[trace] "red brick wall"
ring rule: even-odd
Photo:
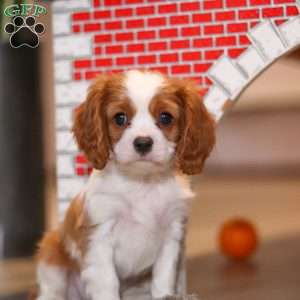
[[[216,59],[225,54],[232,58],[238,57],[251,43],[247,36],[248,31],[263,18],[268,18],[274,20],[275,24],[280,24],[290,17],[300,14],[294,0],[248,0],[172,1],[161,1],[129,0],[125,1],[108,0],[104,1],[94,1],[92,7],[87,10],[72,13],[72,27],[75,34],[92,33],[93,39],[93,56],[74,60],[73,76],[75,80],[91,79],[101,72],[113,71],[117,72],[129,68],[141,68],[145,67],[158,70],[173,75],[188,76],[196,79],[202,86],[207,87],[212,83],[207,75],[207,71]]]

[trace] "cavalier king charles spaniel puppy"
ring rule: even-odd
[[[198,87],[192,82],[186,80],[171,78],[156,72],[131,70],[122,74],[104,75],[98,77],[89,88],[87,98],[75,111],[73,130],[79,148],[84,153],[94,169],[84,189],[73,199],[62,223],[57,230],[46,233],[39,245],[37,270],[38,292],[38,300],[88,299],[92,300],[149,299],[159,299],[176,295],[184,295],[185,291],[184,282],[183,247],[188,209],[188,200],[193,195],[185,176],[200,173],[204,163],[215,143],[215,123],[206,109],[200,96]]]

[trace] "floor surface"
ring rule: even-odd
[[[247,263],[235,263],[224,259],[221,255],[213,254],[196,257],[188,260],[188,279],[189,291],[199,296],[199,299],[210,300],[300,300],[300,236],[297,235],[284,239],[265,243],[261,248],[253,259]]]

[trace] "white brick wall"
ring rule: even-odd
[[[300,44],[300,17],[293,19],[283,24],[279,27],[279,31],[280,31],[282,35],[285,39],[290,48],[292,48],[295,46]]]
[[[252,46],[251,46],[237,59],[237,63],[240,68],[246,73],[249,78],[251,78],[255,76],[263,69],[265,65],[265,61],[263,59],[261,55],[257,50],[257,49]]]
[[[72,58],[91,56],[92,54],[91,44],[91,40],[90,36],[86,35],[87,36],[77,35],[71,35],[67,36],[63,36],[55,38],[54,43],[54,53],[56,57],[74,57]]]
[[[73,157],[69,155],[65,154],[66,155],[61,154],[57,156],[57,172],[58,176],[73,176],[74,174],[74,164]]]
[[[72,11],[80,9],[85,9],[90,7],[90,1],[88,0],[57,0],[59,1],[54,1],[53,6],[53,10],[58,12],[65,11]]]
[[[244,74],[240,71],[228,57],[224,56],[218,60],[216,64],[210,69],[209,74],[212,79],[222,85],[222,86],[228,93],[231,99],[235,99],[242,89],[246,83],[247,79]]]
[[[55,80],[59,82],[64,81],[68,81],[72,80],[72,63],[68,60],[58,60],[54,62],[56,63],[55,64],[54,68],[55,72]]]
[[[266,21],[259,24],[255,27],[249,32],[249,37],[267,60],[271,61],[279,56],[285,52],[285,46],[282,40],[277,31],[272,24],[271,21]]]
[[[60,83],[56,85],[56,103],[59,105],[73,104],[77,104],[83,101],[86,95],[89,84],[90,83],[82,81],[80,82],[76,82]]]
[[[72,133],[69,131],[63,130],[65,131],[58,131],[56,135],[56,147],[57,151],[68,152],[74,153],[77,151],[77,147],[75,141],[74,141]]]
[[[68,34],[71,32],[70,19],[70,14],[68,13],[59,13],[55,15],[55,22],[53,22],[53,34],[56,35],[64,34]]]
[[[58,107],[56,111],[56,128],[59,129],[69,129],[71,128],[72,120],[72,109],[69,108],[71,107]]]
[[[223,89],[217,85],[214,85],[209,91],[206,95],[204,99],[204,103],[209,111],[213,114],[216,120],[220,119],[222,115],[223,107],[229,98],[228,94]]]
[[[80,178],[76,177],[68,178],[61,177],[59,181],[58,182],[58,195],[59,199],[66,200],[71,200],[75,195],[79,193],[85,181],[85,179]]]

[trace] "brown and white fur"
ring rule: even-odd
[[[199,173],[215,142],[214,123],[204,106],[196,85],[189,81],[169,78],[158,73],[132,70],[125,73],[98,77],[90,87],[87,98],[78,108],[75,113],[73,131],[79,147],[93,165],[94,171],[82,192],[73,200],[59,229],[46,234],[39,246],[38,257],[37,278],[39,287],[38,300],[86,299],[97,300],[146,299],[155,299],[177,294],[184,294],[183,271],[177,274],[181,260],[187,215],[188,201],[192,194],[184,174],[190,175]],[[134,146],[136,139],[141,137],[150,140],[152,145],[140,152]]]

